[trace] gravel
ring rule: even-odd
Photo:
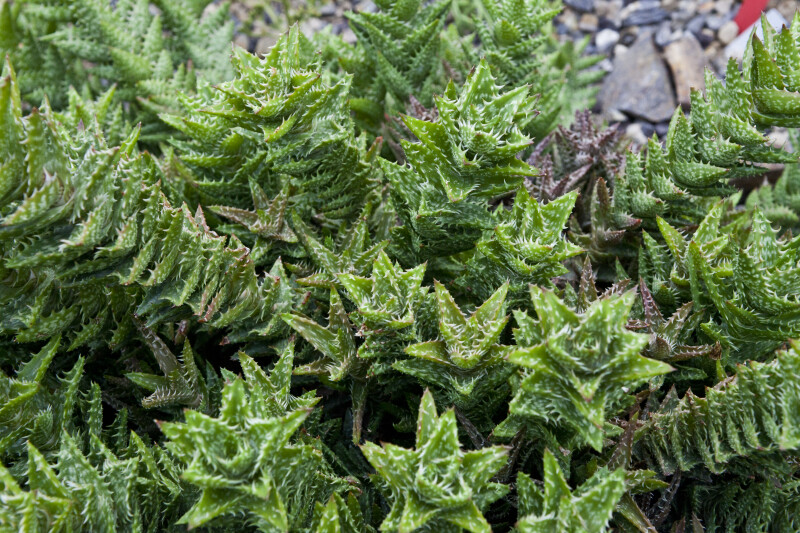
[[[620,129],[629,132],[632,142],[637,143],[654,134],[664,137],[668,124],[666,108],[671,105],[670,114],[678,104],[688,107],[689,87],[703,88],[703,70],[709,68],[718,75],[723,75],[727,62],[726,47],[740,34],[734,20],[742,0],[563,0],[564,10],[555,20],[555,28],[562,38],[578,40],[591,35],[588,52],[608,55],[595,67],[607,71],[596,109],[610,122],[622,122]],[[281,1],[243,0],[232,2],[231,13],[237,28],[235,44],[260,54],[269,50],[285,26]],[[302,31],[310,35],[328,27],[347,42],[355,42],[355,36],[343,15],[349,9],[372,12],[377,10],[373,0],[312,1],[293,0],[293,11],[300,14]],[[771,0],[769,7],[774,8],[789,21],[800,5],[797,0]]]

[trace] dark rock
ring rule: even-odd
[[[619,27],[618,22],[612,19],[605,17],[600,17],[599,20],[598,25],[600,29],[610,29],[615,30]]]
[[[625,18],[622,23],[622,27],[636,26],[640,26],[658,23],[666,19],[669,15],[667,12],[659,7],[644,7],[635,11]]]
[[[670,118],[676,106],[668,71],[653,42],[652,33],[648,32],[638,38],[634,44],[625,54],[615,57],[613,65],[614,69],[605,79],[599,97],[605,116],[612,116],[614,110],[652,122],[660,122]]]
[[[637,34],[635,33],[624,33],[620,39],[620,43],[626,46],[630,46],[635,42],[637,38]]]
[[[338,35],[342,35],[346,30],[349,30],[349,25],[346,21],[342,21],[334,25],[334,34]]]
[[[563,0],[563,4],[577,11],[586,13],[593,11],[594,7],[594,0]]]
[[[712,30],[708,29],[703,29],[698,36],[696,35],[697,39],[702,46],[704,48],[708,47],[715,39],[715,34]]]
[[[667,134],[669,127],[669,123],[670,122],[666,121],[665,122],[661,122],[655,125],[655,131],[657,135],[661,138],[665,137]]]
[[[654,125],[647,122],[643,122],[642,124],[641,122],[641,129],[643,134],[646,138],[650,138],[655,132],[655,127]]]
[[[695,35],[699,35],[705,24],[706,17],[703,15],[697,15],[691,20],[686,24],[685,29],[686,31]]]

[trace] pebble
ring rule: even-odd
[[[697,15],[689,21],[686,25],[685,30],[693,34],[698,35],[704,27],[705,23],[705,17],[702,15]]]
[[[790,147],[788,132],[785,128],[774,128],[767,136],[773,146],[780,147]]]
[[[662,48],[669,44],[672,40],[673,33],[671,25],[669,21],[663,21],[659,26],[654,38],[656,45]]]
[[[619,40],[620,34],[616,31],[612,29],[604,29],[595,34],[595,43],[598,53],[605,54],[612,50]]]
[[[597,16],[591,13],[584,13],[580,18],[578,26],[579,30],[587,33],[591,33],[595,32],[598,28],[599,20]]]
[[[357,39],[354,33],[351,28],[347,27],[347,28],[341,32],[341,37],[343,41],[349,44],[354,44]]]
[[[325,27],[328,25],[326,22],[321,19],[317,18],[311,18],[304,21],[300,24],[300,30],[306,37],[311,38]]]
[[[598,27],[601,29],[614,29],[618,28],[618,23],[613,20],[609,18],[603,17],[599,17]]]
[[[645,7],[637,10],[623,20],[622,27],[635,26],[640,26],[654,24],[660,22],[668,17],[668,13],[659,7]]]
[[[714,31],[719,30],[728,20],[727,16],[715,15],[709,15],[706,19],[705,23],[706,27]]]
[[[704,84],[704,68],[723,74],[727,61],[725,47],[736,39],[740,31],[733,20],[743,0],[563,0],[567,12],[556,20],[563,25],[563,34],[578,37],[591,34],[593,38],[588,49],[593,53],[606,54],[609,58],[595,66],[609,73],[597,101],[606,119],[641,125],[632,129],[639,141],[655,133],[663,138],[676,105],[688,106],[690,102],[690,87],[702,88]],[[787,17],[800,7],[799,0],[770,0],[770,7],[775,7]],[[654,61],[640,61],[642,38],[649,35]],[[623,84],[648,87],[629,91],[627,95],[610,90],[608,79],[616,79],[619,92]],[[606,102],[625,95],[628,102]]]
[[[739,30],[738,26],[735,21],[731,20],[724,24],[718,29],[717,34],[717,39],[724,45],[726,45],[733,41],[739,34]]]
[[[680,39],[666,46],[663,55],[671,71],[676,90],[678,103],[685,108],[689,108],[691,88],[703,90],[704,86],[704,71],[706,60],[701,44],[691,33],[687,33]]]
[[[319,10],[319,15],[323,17],[332,17],[336,15],[337,10],[334,4],[330,3],[322,6]]]
[[[250,38],[246,35],[240,33],[236,34],[233,41],[234,45],[238,46],[246,50],[250,50]]]
[[[574,31],[578,29],[578,16],[574,12],[570,11],[565,11],[560,18],[560,23],[564,25],[570,31]]]
[[[612,109],[606,112],[606,116],[609,122],[624,122],[628,120],[628,117],[623,113],[616,110]]]
[[[715,34],[712,30],[705,28],[698,34],[696,36],[698,40],[704,48],[708,47],[715,39]]]
[[[585,13],[592,12],[594,8],[594,0],[563,0],[564,5],[568,6],[577,11]]]
[[[631,28],[627,28],[628,31],[623,32],[621,36],[620,43],[626,46],[632,45],[636,40],[638,33],[635,31],[631,31],[630,32]]]
[[[695,13],[689,10],[679,10],[671,13],[670,18],[674,24],[679,25],[684,25],[690,20],[694,17]]]
[[[711,12],[714,8],[715,6],[715,2],[710,0],[704,2],[697,8],[697,12],[700,13],[707,13]]]
[[[596,0],[595,4],[594,13],[603,18],[607,18],[613,20],[617,18],[618,8],[611,1],[607,0]]]
[[[647,142],[647,136],[643,130],[643,125],[639,123],[633,123],[628,125],[625,131],[625,135],[635,144],[639,146],[644,146]]]
[[[734,14],[733,7],[733,0],[716,0],[714,8],[714,12],[724,16],[726,16]]]

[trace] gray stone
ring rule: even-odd
[[[685,30],[690,33],[697,35],[700,33],[704,26],[706,17],[702,14],[696,16],[686,24]]]
[[[706,27],[714,31],[719,30],[725,23],[728,19],[726,16],[720,15],[709,15],[706,19],[705,23]]]
[[[580,18],[578,28],[581,31],[588,33],[593,33],[597,30],[599,21],[597,16],[593,14],[589,13],[584,13]]]
[[[690,92],[691,88],[702,90],[704,86],[704,69],[706,65],[706,59],[702,46],[690,32],[680,39],[668,45],[664,50],[664,57],[672,73],[677,95],[678,103],[685,108],[689,108],[690,100]]]
[[[599,64],[598,62],[598,68],[603,70],[607,72],[611,72],[613,69],[613,65],[612,61],[608,58],[604,58]]]
[[[327,23],[321,19],[317,18],[311,18],[302,22],[300,26],[300,30],[306,37],[311,38],[325,27]]]
[[[580,12],[584,12],[584,13],[593,11],[594,7],[594,0],[563,0],[564,5],[565,5]]]
[[[654,37],[656,45],[662,48],[669,44],[672,40],[672,36],[673,34],[670,22],[668,21],[663,21],[659,26],[656,32]]]
[[[616,31],[612,29],[604,29],[595,34],[595,43],[598,53],[604,54],[609,52],[619,40],[620,34]]]
[[[325,17],[331,17],[336,15],[336,6],[333,4],[327,4],[322,6],[319,10],[319,15]]]
[[[651,33],[646,33],[638,38],[629,51],[614,58],[614,70],[605,78],[599,97],[604,114],[608,117],[615,110],[652,122],[660,122],[670,118],[676,106],[676,101],[671,88],[669,73],[654,44]]]
[[[673,22],[681,25],[685,25],[688,21],[692,19],[694,15],[694,12],[685,10],[677,10],[670,13],[670,18]]]
[[[669,13],[660,6],[660,2],[652,0],[643,0],[631,3],[622,10],[619,15],[622,20],[622,27],[635,26],[644,26],[652,24],[656,24],[669,17]]]
[[[351,28],[347,27],[342,33],[341,36],[342,40],[349,44],[355,44],[355,43],[357,39],[355,34],[354,33]]]
[[[669,15],[667,12],[659,7],[645,7],[637,10],[623,20],[622,27],[635,26],[641,26],[658,23],[666,19]]]

